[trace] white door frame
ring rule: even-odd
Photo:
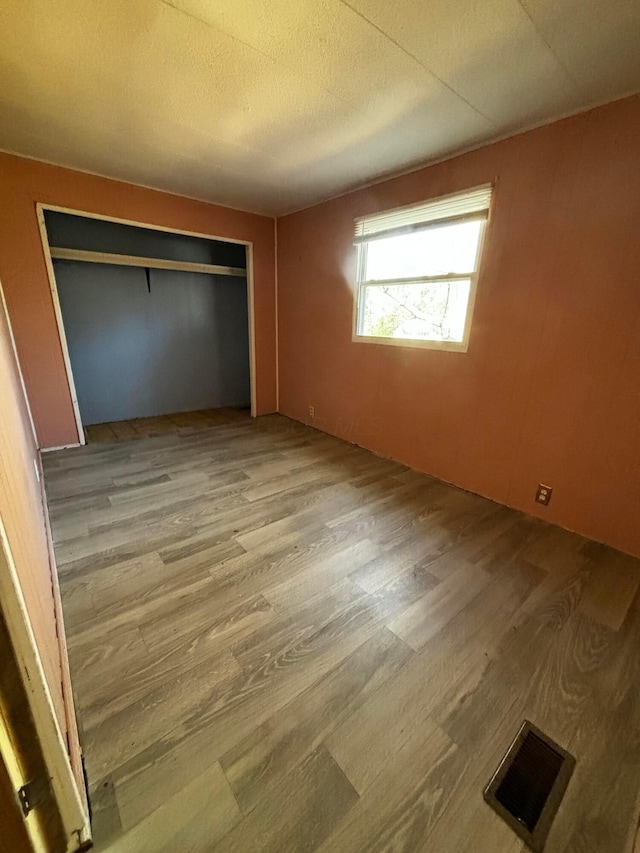
[[[249,355],[251,406],[251,416],[256,418],[257,412],[254,292],[253,242],[197,232],[167,227],[80,210],[37,202],[36,205],[37,217],[54,310],[76,424],[78,439],[77,443],[64,446],[76,446],[85,444],[85,439],[68,347],[45,220],[45,211],[52,211],[159,231],[242,245],[246,246]]]
[[[47,682],[4,526],[0,516],[0,599],[3,615],[21,674],[38,738],[67,841],[67,851],[78,850],[91,836],[89,818],[75,779],[62,733],[58,723],[50,690]],[[7,749],[7,743],[5,738],[3,745]]]

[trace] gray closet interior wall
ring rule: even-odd
[[[82,421],[85,425],[193,410],[250,405],[250,389],[247,284],[246,278],[150,269],[150,290],[144,269],[55,259],[54,266],[61,309]],[[184,236],[47,211],[46,222],[50,246],[216,264],[246,268],[245,246]]]
[[[45,211],[45,222],[50,246],[168,259],[172,260],[215,264],[246,268],[246,253],[244,245],[206,239],[85,217],[52,211]]]

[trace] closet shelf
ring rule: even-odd
[[[55,259],[147,268],[170,270],[246,278],[247,272],[244,268],[155,258],[134,256],[58,247],[50,247],[51,257]]]

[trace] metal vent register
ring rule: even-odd
[[[485,800],[528,846],[537,853],[542,851],[552,823],[570,779],[575,765],[575,758],[529,722],[525,721],[484,792]]]

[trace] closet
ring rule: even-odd
[[[251,399],[246,245],[190,236],[54,211],[44,210],[45,223],[63,326],[83,426],[94,424],[221,407],[249,407]]]

